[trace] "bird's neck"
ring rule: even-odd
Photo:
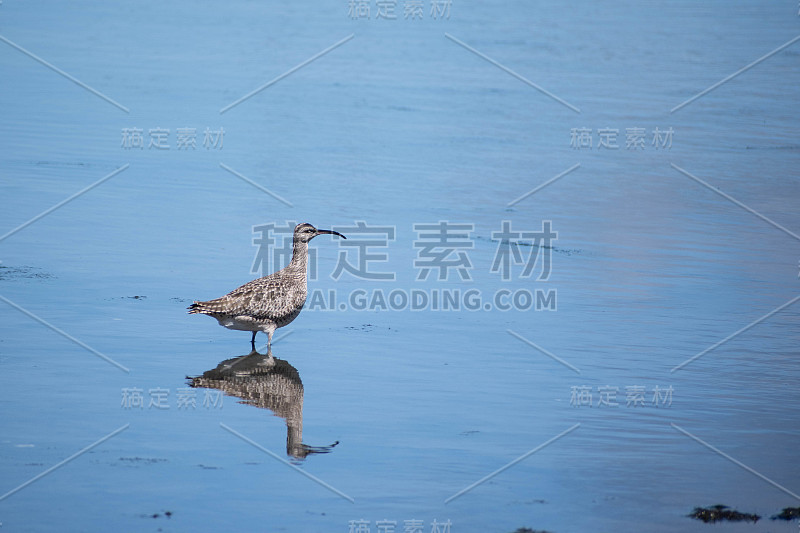
[[[293,244],[293,251],[292,258],[289,265],[293,270],[307,272],[308,248],[308,243],[295,241]]]

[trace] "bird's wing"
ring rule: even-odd
[[[304,296],[296,285],[276,276],[272,275],[248,282],[220,298],[204,302],[197,302],[190,307],[190,312],[209,314],[220,314],[232,316],[244,315],[256,318],[271,318],[285,314],[288,310],[303,304]]]

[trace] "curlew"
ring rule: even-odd
[[[255,352],[255,335],[260,331],[268,334],[268,351],[271,350],[271,340],[276,329],[287,325],[295,319],[303,308],[307,295],[307,278],[308,244],[311,239],[322,234],[331,234],[346,238],[343,234],[330,230],[320,230],[307,223],[301,223],[295,227],[293,238],[293,251],[291,260],[288,266],[277,272],[251,281],[235,289],[223,297],[207,301],[195,301],[188,309],[190,314],[204,314],[213,317],[223,326],[230,329],[248,331],[252,331],[251,346]]]

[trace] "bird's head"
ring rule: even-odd
[[[345,239],[345,236],[335,231],[319,229],[308,223],[302,223],[297,225],[294,231],[294,240],[300,242],[307,243],[316,236],[324,234],[329,234],[336,235]]]

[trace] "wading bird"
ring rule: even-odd
[[[251,347],[255,351],[255,333],[262,331],[268,334],[268,351],[271,350],[271,340],[276,329],[287,325],[295,319],[303,308],[307,295],[307,278],[308,242],[318,235],[329,234],[347,238],[336,231],[317,229],[309,223],[301,223],[295,227],[293,239],[293,251],[291,260],[288,266],[277,272],[254,280],[235,289],[223,297],[207,301],[195,301],[188,309],[190,314],[204,314],[213,317],[224,327],[235,330],[252,331]]]

